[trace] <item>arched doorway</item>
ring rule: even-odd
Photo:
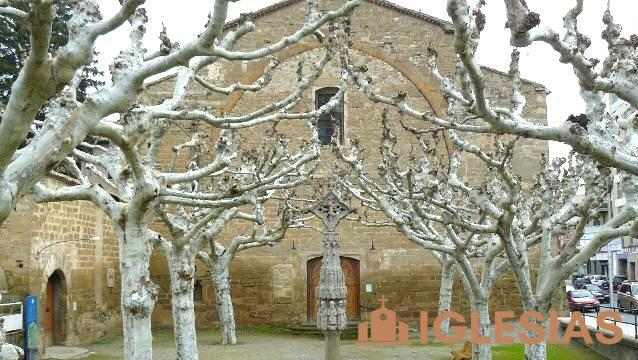
[[[49,278],[47,284],[46,299],[43,320],[43,326],[45,333],[51,344],[56,345],[60,345],[64,343],[66,339],[66,311],[67,307],[66,292],[66,282],[64,274],[61,270],[55,270]]]
[[[348,320],[360,320],[360,264],[359,260],[343,256],[340,257],[342,270],[343,271],[347,290],[347,300],[346,309]],[[317,312],[317,291],[319,284],[320,273],[322,257],[317,257],[308,261],[307,266],[307,316],[309,321],[315,321]]]

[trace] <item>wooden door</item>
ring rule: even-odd
[[[347,291],[347,316],[349,320],[360,320],[360,311],[359,307],[360,303],[360,272],[359,261],[355,259],[345,257],[341,257],[341,266],[344,273]]]
[[[63,344],[66,338],[66,289],[65,278],[61,271],[57,270],[49,277],[47,284],[46,299],[43,320],[43,327],[47,338],[50,343],[54,345],[59,345]]]
[[[360,264],[358,260],[347,257],[340,257],[341,265],[345,280],[347,291],[346,313],[349,320],[360,320]],[[307,266],[307,317],[309,321],[315,321],[317,312],[317,293],[319,284],[322,256],[309,260]]]
[[[45,309],[43,319],[43,328],[46,335],[51,339],[53,334],[54,312],[55,308],[54,303],[55,292],[53,283],[50,278],[47,284],[46,296]]]

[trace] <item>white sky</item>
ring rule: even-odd
[[[570,114],[584,112],[584,105],[579,95],[577,82],[570,67],[559,63],[557,55],[546,45],[538,44],[522,50],[521,69],[523,77],[543,84],[552,92],[548,97],[549,123],[560,123]],[[167,25],[170,39],[184,43],[203,30],[209,12],[212,7],[213,0],[182,0],[177,2],[171,1],[147,0],[145,5],[150,19],[147,35],[147,46],[151,49],[158,49],[158,38],[162,23]],[[489,0],[487,7],[487,25],[483,34],[479,55],[481,64],[505,71],[508,70],[511,49],[509,45],[509,34],[504,27],[505,21],[505,6],[502,0]],[[592,39],[593,43],[587,56],[602,59],[606,51],[606,45],[600,37],[603,26],[601,19],[608,0],[586,0],[584,11],[580,18],[580,29]],[[562,30],[562,16],[575,4],[575,0],[527,0],[530,8],[541,14],[542,26],[548,26],[556,30]],[[102,66],[107,66],[116,54],[127,46],[128,26],[123,26],[115,32],[101,39],[98,44]],[[633,21],[638,7],[636,0],[612,0],[612,12],[617,23],[624,24],[623,35],[638,33],[638,22]],[[449,19],[445,10],[446,0],[390,0],[394,3],[444,19]],[[230,17],[235,18],[242,12],[250,12],[274,3],[279,0],[241,0],[230,5]],[[101,6],[104,15],[108,16],[116,11],[120,6],[118,0],[104,0]],[[553,144],[551,150],[553,155],[564,153],[567,148]]]

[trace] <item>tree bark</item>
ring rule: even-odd
[[[539,344],[531,344],[525,346],[525,360],[547,360],[547,353],[546,342],[543,342]]]
[[[475,311],[479,314],[480,324],[479,329],[479,333],[482,337],[486,337],[491,338],[492,333],[492,329],[489,311],[489,303],[487,299],[480,299],[482,300],[475,301],[473,305],[473,311]],[[473,349],[473,359],[482,360],[491,360],[492,358],[491,344],[474,344]]]
[[[120,267],[122,282],[121,296],[123,329],[123,359],[128,360],[152,360],[152,342],[151,317],[157,296],[157,286],[151,281],[149,267],[152,248],[146,237],[142,226],[132,226],[126,225],[125,231],[120,231],[119,241],[120,251]]]
[[[13,209],[14,201],[11,191],[8,184],[5,183],[0,175],[0,226],[3,225],[4,221],[8,218],[11,213]]]
[[[538,344],[533,344],[525,345],[525,360],[547,360],[547,348],[546,337],[543,337],[544,341]],[[550,306],[546,304],[541,304],[533,308],[526,309],[526,311],[535,311],[542,314],[546,314],[550,311]],[[542,325],[543,329],[548,329],[547,318],[544,318]]]
[[[217,310],[222,340],[222,344],[227,345],[234,345],[237,343],[236,328],[230,285],[230,276],[229,274],[230,260],[226,255],[220,255],[214,265],[212,279],[215,286]]]
[[[171,249],[168,260],[171,284],[171,299],[177,360],[199,360],[197,341],[197,335],[195,318],[194,297],[195,257],[188,253],[187,249]]]
[[[441,279],[439,297],[439,304],[438,308],[439,314],[443,312],[451,310],[453,291],[454,279],[456,270],[453,261],[442,262],[441,273]],[[449,335],[450,321],[447,319],[441,323],[441,332],[444,334]]]

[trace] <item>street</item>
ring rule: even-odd
[[[632,314],[628,312],[620,312],[622,317],[622,321],[631,324],[635,324],[638,318],[638,314]],[[601,303],[601,311],[610,310],[609,307],[615,308],[617,306],[616,293],[611,293],[611,299],[610,303]],[[594,313],[586,313],[585,316],[591,316],[595,317],[597,315]],[[618,308],[612,311],[618,312]]]
[[[617,308],[617,294],[613,292],[610,295],[610,303],[601,303],[601,311],[610,310],[609,308],[614,311],[619,312]],[[638,322],[638,314],[632,314],[628,312],[620,312],[621,314],[622,321],[632,325]],[[566,292],[574,289],[570,282],[566,287]],[[585,316],[596,317],[596,313],[585,313]]]

